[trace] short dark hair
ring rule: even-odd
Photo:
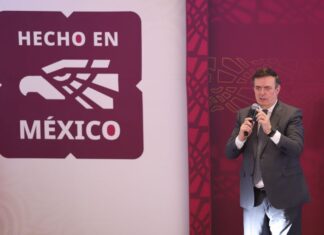
[[[281,81],[278,75],[273,69],[266,67],[262,68],[261,68],[256,71],[252,78],[252,79],[254,83],[255,79],[264,77],[269,76],[271,76],[275,78],[276,87],[281,84]]]

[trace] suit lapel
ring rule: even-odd
[[[278,101],[276,105],[273,110],[272,114],[270,118],[270,121],[273,129],[277,129],[278,125],[282,112],[282,107],[279,101]]]

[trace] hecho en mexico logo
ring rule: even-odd
[[[2,115],[0,115],[0,155],[9,158],[64,158],[72,153],[76,158],[133,159],[140,157],[143,151],[143,119],[142,94],[138,85],[141,80],[141,24],[139,16],[131,12],[92,12],[74,13],[67,17],[58,12],[0,12],[2,30],[1,34],[0,75],[0,106]]]

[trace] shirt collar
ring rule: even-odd
[[[267,109],[268,111],[268,113],[272,113],[272,112],[278,101],[278,99],[271,107]]]

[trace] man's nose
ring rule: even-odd
[[[266,89],[265,88],[261,88],[260,91],[261,94],[265,94]]]

